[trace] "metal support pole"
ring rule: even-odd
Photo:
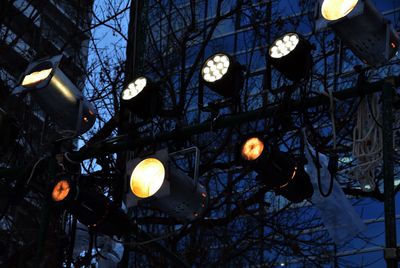
[[[51,213],[50,201],[46,198],[45,197],[44,203],[42,207],[42,213],[40,223],[40,227],[37,240],[37,244],[35,260],[35,267],[42,267],[42,259],[44,254],[44,250],[46,242],[47,235],[50,221]],[[56,172],[56,160],[52,157],[49,162],[49,175],[50,177],[54,177]],[[49,190],[49,185],[45,185],[46,192],[50,191]]]
[[[396,237],[396,226],[394,188],[394,161],[393,138],[393,97],[395,82],[393,78],[387,78],[383,86],[382,99],[382,111],[383,127],[382,131],[383,135],[383,165],[384,187],[385,232],[386,244],[384,253],[388,268],[397,268],[396,251],[397,246]]]

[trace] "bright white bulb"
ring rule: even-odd
[[[289,52],[289,50],[285,48],[283,48],[280,50],[280,54],[281,53],[285,55],[287,55]]]
[[[280,58],[281,56],[282,55],[278,52],[273,52],[272,54],[271,52],[271,57],[276,58]]]
[[[139,94],[146,86],[147,82],[147,79],[143,77],[140,77],[133,82],[128,85],[127,88],[123,90],[122,95],[122,99],[125,100],[129,100],[133,98]]]
[[[297,34],[293,33],[289,33],[282,37],[277,39],[271,47],[269,51],[271,57],[274,58],[279,58],[283,57],[287,55],[296,48],[296,47],[299,42],[299,38]]]
[[[287,43],[290,39],[289,35],[286,35],[285,37],[284,35],[283,42]]]
[[[298,42],[298,37],[296,35],[292,35],[291,37],[290,35],[290,41],[294,43],[297,42]]]
[[[299,40],[297,37],[293,42],[292,40],[292,44],[295,46],[297,46],[298,42],[299,44]]]
[[[216,54],[210,58],[205,62],[207,63],[203,65],[202,74],[203,79],[207,82],[214,82],[223,78],[223,77],[228,71],[228,69],[230,65],[230,61],[228,56],[223,54]]]

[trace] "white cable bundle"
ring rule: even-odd
[[[378,103],[378,98],[373,94],[368,101],[368,96],[362,99],[357,112],[357,120],[356,125],[353,131],[353,156],[357,161],[357,165],[354,169],[354,173],[360,184],[361,188],[365,191],[372,191],[375,187],[375,172],[382,158],[382,131],[376,120],[381,120],[381,114]]]

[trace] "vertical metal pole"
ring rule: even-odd
[[[339,265],[337,253],[337,247],[335,243],[334,246],[334,266],[332,267],[337,268],[339,268]]]
[[[393,258],[393,254],[387,254],[391,252],[395,252],[397,246],[396,237],[395,199],[394,198],[394,161],[393,138],[393,108],[394,78],[388,78],[384,83],[382,95],[382,108],[383,130],[382,128],[383,136],[383,165],[384,187],[384,199],[385,221],[385,235],[386,241],[385,256],[388,268],[397,268],[397,260]]]
[[[35,262],[35,267],[42,267],[41,263],[43,258],[47,235],[50,221],[51,214],[51,210],[50,201],[46,197],[43,205],[42,208],[42,213],[41,217],[39,233],[38,234],[36,251]],[[54,179],[56,172],[56,160],[52,157],[49,162],[49,176]],[[45,188],[46,193],[50,191],[49,185],[46,185]]]

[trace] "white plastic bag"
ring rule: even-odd
[[[327,197],[321,196],[318,185],[318,176],[317,169],[314,163],[313,159],[316,159],[315,155],[316,155],[314,148],[309,144],[305,137],[305,155],[308,162],[305,166],[305,169],[309,176],[314,189],[314,193],[311,199],[312,202],[319,211],[321,215],[321,219],[334,242],[338,245],[341,245],[355,237],[358,233],[362,232],[366,227],[362,220],[346,197],[338,183],[334,180],[331,194]],[[325,194],[328,191],[331,178],[331,175],[327,168],[328,166],[328,158],[323,154],[319,153],[320,175],[321,187]]]

